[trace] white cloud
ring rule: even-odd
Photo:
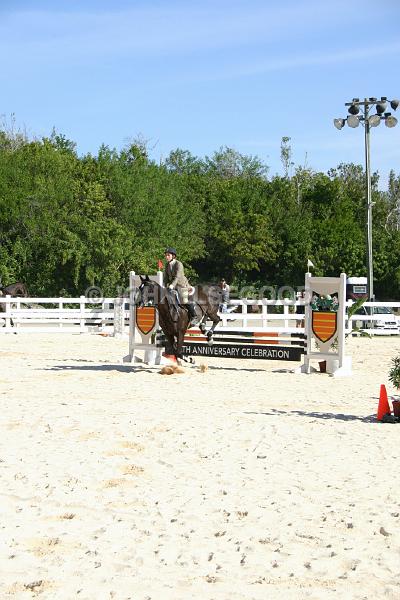
[[[352,36],[344,37],[341,50],[337,50],[344,13],[346,27],[350,28],[352,19],[359,32],[365,13],[348,11],[348,1],[337,0],[333,3],[314,0],[281,0],[278,4],[261,0],[205,2],[173,2],[168,3],[135,3],[135,8],[118,8],[100,10],[94,2],[92,11],[72,7],[66,2],[57,3],[54,9],[25,11],[11,9],[3,15],[0,24],[0,63],[5,74],[32,68],[47,68],[101,67],[110,68],[116,59],[144,72],[152,66],[151,60],[157,61],[159,69],[161,57],[165,65],[164,73],[178,81],[193,82],[207,82],[231,80],[273,72],[282,72],[309,67],[347,65],[377,57],[393,59],[400,53],[400,43],[396,41],[380,43],[378,37],[374,44],[357,45]],[[313,36],[316,31],[320,37],[313,43]],[[189,56],[191,61],[191,69],[185,61]],[[327,41],[321,47],[321,37]],[[69,10],[59,8],[68,5]]]
[[[251,0],[246,3],[231,2],[185,3],[168,2],[159,7],[104,11],[94,9],[92,13],[86,10],[72,11],[55,10],[12,11],[3,16],[0,26],[0,48],[35,52],[50,59],[55,51],[60,55],[82,57],[82,51],[87,57],[124,55],[134,53],[155,55],[191,52],[207,52],[217,48],[239,47],[247,44],[292,43],[297,39],[306,38],[308,33],[321,27],[329,27],[332,31],[340,22],[347,3],[337,0],[334,6],[314,0],[299,2],[285,0],[275,4]]]
[[[352,47],[339,51],[331,52],[320,52],[316,55],[314,51],[307,54],[300,55],[293,49],[286,57],[274,56],[265,60],[256,62],[252,61],[251,64],[236,64],[230,69],[225,69],[223,73],[214,75],[214,79],[229,79],[266,73],[297,69],[307,67],[335,65],[347,64],[348,66],[354,62],[366,60],[370,58],[374,59],[387,56],[392,62],[400,52],[400,42],[395,41],[385,44],[370,45],[356,48]]]

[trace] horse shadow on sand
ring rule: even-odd
[[[74,362],[85,362],[85,365],[62,365],[60,364],[40,370],[53,371],[93,371],[106,372],[117,371],[123,373],[157,373],[162,367],[162,365],[156,365],[151,368],[147,368],[140,363],[138,364],[123,365],[113,364],[100,364],[96,363],[90,364],[86,364],[90,361],[80,360],[74,360]],[[231,367],[208,365],[207,370],[244,372],[242,371],[253,372],[261,372],[265,371],[264,369]],[[189,371],[192,370],[198,371],[200,364],[190,366],[186,365],[181,365]]]
[[[92,363],[94,364],[76,365],[58,365],[38,370],[53,371],[62,371],[101,372],[107,373],[108,372],[117,372],[129,374],[135,373],[151,373],[155,371],[149,368],[145,368],[140,366],[134,365],[105,364]],[[84,360],[79,362],[85,362]]]

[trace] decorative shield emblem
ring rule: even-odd
[[[335,335],[337,327],[337,312],[312,311],[312,330],[314,335],[323,343],[328,341]]]
[[[156,311],[154,306],[152,307],[136,307],[136,324],[140,332],[146,335],[152,331],[155,326],[156,322]]]

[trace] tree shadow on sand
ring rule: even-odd
[[[285,411],[274,409],[269,412],[251,411],[246,411],[245,414],[272,416],[277,416],[284,415],[310,418],[315,419],[329,420],[350,421],[359,421],[365,423],[377,423],[376,414],[363,416],[339,413],[332,413],[318,412],[314,411],[310,412],[297,410],[289,411]]]

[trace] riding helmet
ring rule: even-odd
[[[176,249],[172,247],[167,247],[164,253],[164,254],[169,253],[175,256],[177,255],[177,253]]]

